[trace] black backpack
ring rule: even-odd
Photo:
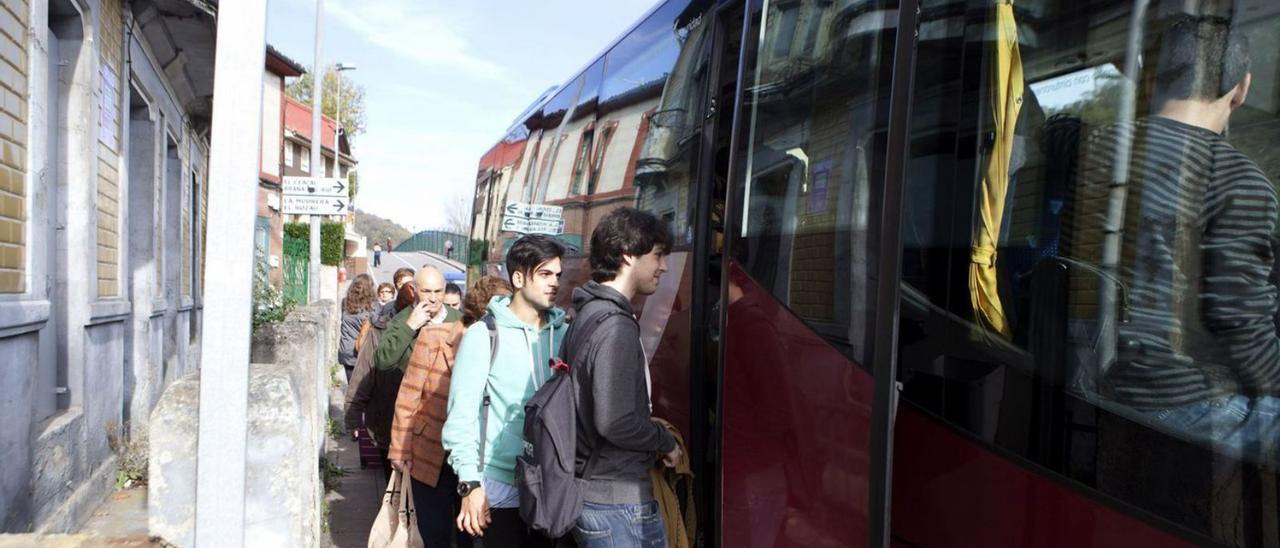
[[[589,459],[581,479],[575,476],[575,460],[577,440],[576,421],[576,392],[568,364],[556,359],[551,366],[555,370],[551,379],[538,389],[525,406],[525,420],[523,428],[524,451],[516,460],[515,479],[519,494],[520,515],[529,527],[552,538],[564,536],[572,530],[583,508],[585,485],[590,476],[593,458]],[[583,317],[573,324],[566,335],[561,355],[569,355],[565,351],[571,342],[586,341],[605,320],[619,312],[611,311],[589,320],[589,325],[583,325]],[[583,328],[580,339],[574,339],[578,326]]]

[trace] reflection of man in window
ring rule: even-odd
[[[1257,441],[1274,440],[1275,417],[1280,403],[1280,343],[1273,318],[1277,310],[1277,289],[1269,280],[1276,251],[1277,197],[1273,186],[1255,164],[1222,136],[1232,112],[1244,104],[1250,85],[1248,42],[1223,21],[1180,16],[1167,23],[1154,38],[1155,55],[1146,58],[1152,78],[1154,115],[1092,134],[1085,152],[1078,206],[1083,213],[1078,251],[1098,242],[1109,206],[1117,205],[1108,188],[1117,178],[1114,164],[1131,142],[1119,273],[1128,302],[1128,322],[1120,324],[1117,358],[1105,378],[1112,399],[1148,413],[1171,428],[1237,452],[1257,453]]]

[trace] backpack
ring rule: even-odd
[[[573,528],[583,508],[585,488],[590,477],[594,456],[588,459],[582,478],[576,477],[575,468],[577,433],[576,392],[568,364],[556,358],[550,365],[554,371],[552,378],[539,388],[525,406],[525,422],[523,427],[524,451],[516,460],[515,479],[519,495],[520,516],[529,527],[552,538],[564,536]],[[581,319],[573,324],[565,338],[565,345],[574,340],[576,328],[585,327],[580,340],[586,341],[605,320],[619,312],[611,311],[600,315],[583,327]]]

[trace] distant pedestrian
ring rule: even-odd
[[[451,255],[453,251],[454,247],[452,240],[446,240],[444,248],[445,248],[445,254],[447,259],[451,259]]]
[[[343,300],[338,359],[339,363],[344,367],[349,382],[356,363],[355,344],[363,325],[377,308],[377,304],[373,286],[373,279],[367,274],[360,274],[351,283]]]
[[[460,311],[462,310],[462,301],[463,295],[460,287],[454,283],[451,282],[446,285],[444,300],[444,305]]]
[[[373,248],[374,258],[374,267],[379,267],[381,263],[381,258],[382,248],[380,244],[375,244]]]
[[[580,548],[667,546],[665,529],[652,488],[649,470],[659,454],[667,466],[674,467],[683,456],[672,434],[651,417],[651,381],[638,323],[630,301],[637,295],[651,295],[658,289],[660,277],[667,269],[666,256],[670,249],[671,237],[664,223],[652,214],[624,206],[605,215],[592,233],[589,259],[593,280],[573,291],[574,325],[592,325],[599,323],[585,340],[570,338],[564,349],[577,392],[577,417],[576,474],[586,479],[585,502],[574,533]],[[596,534],[599,530],[610,532],[603,538]]]
[[[381,336],[375,358],[375,366],[380,371],[398,371],[403,375],[411,362],[428,369],[433,362],[439,365],[434,354],[439,350],[440,343],[431,344],[432,339],[449,341],[449,332],[461,317],[459,312],[443,305],[445,282],[442,272],[433,267],[424,267],[415,275],[413,283],[418,293],[418,301],[414,306],[400,311],[387,325]],[[420,531],[428,546],[449,546],[455,535],[449,521],[456,499],[452,496],[440,496],[441,491],[447,494],[456,489],[456,476],[450,469],[442,468],[433,486],[415,479],[412,484]],[[394,415],[394,406],[398,396],[401,380],[392,392],[388,386],[386,391],[378,390],[370,405],[387,406],[389,401]],[[447,382],[444,378],[437,376],[431,382]],[[397,459],[391,459],[392,465],[398,465]],[[412,472],[404,467],[403,472]]]
[[[524,404],[551,376],[550,360],[559,356],[559,347],[565,331],[564,312],[554,306],[565,248],[551,237],[532,235],[516,240],[506,257],[514,294],[510,297],[495,297],[488,302],[487,314],[466,330],[454,366],[442,443],[449,456],[449,463],[460,477],[457,491],[463,501],[456,522],[458,528],[474,536],[476,547],[551,547],[553,541],[530,529],[519,515],[519,496],[514,477],[516,457],[524,451],[520,434],[524,419]]]
[[[389,253],[393,248],[392,243],[392,239],[388,237],[386,240],[386,249]]]
[[[378,286],[378,299],[379,305],[385,305],[395,299],[396,293],[396,287],[391,283],[385,282]]]
[[[415,271],[411,268],[403,267],[395,271],[392,278],[394,285],[395,295],[398,295],[401,288],[412,281],[415,275]],[[394,315],[399,309],[393,311],[391,301],[382,305],[382,313],[388,313]],[[393,296],[393,300],[397,297]]]
[[[454,530],[453,519],[459,510],[456,475],[445,462],[446,455],[441,441],[455,353],[465,328],[482,315],[491,296],[511,295],[512,291],[507,281],[496,278],[482,278],[472,287],[467,300],[468,312],[463,314],[463,321],[424,327],[420,331],[396,398],[395,417],[391,431],[390,459],[399,468],[408,472],[413,479],[414,489],[413,494],[423,537],[444,539]],[[455,535],[459,546],[470,544],[471,538],[456,530]]]

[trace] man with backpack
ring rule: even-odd
[[[646,356],[640,340],[639,326],[630,302],[636,295],[650,295],[657,291],[660,277],[666,270],[671,237],[662,221],[650,214],[633,208],[620,208],[607,214],[592,233],[590,252],[592,280],[573,291],[574,330],[582,330],[581,336],[572,332],[563,349],[576,391],[576,473],[585,480],[582,509],[573,531],[580,547],[666,546],[664,525],[655,501],[649,471],[660,455],[670,468],[680,461],[681,452],[672,434],[651,418],[650,381]]]
[[[453,368],[446,419],[442,435],[449,463],[459,476],[458,494],[462,497],[462,508],[456,520],[459,529],[475,536],[475,547],[551,547],[552,541],[530,530],[519,514],[519,495],[514,482],[515,460],[523,452],[522,431],[526,401],[552,376],[551,362],[558,357],[565,330],[564,312],[554,306],[565,248],[553,238],[531,234],[516,241],[508,253],[506,263],[514,293],[511,297],[496,297],[489,302],[487,314],[465,332]]]

